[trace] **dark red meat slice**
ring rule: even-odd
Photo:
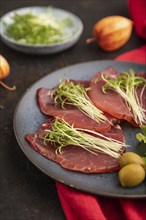
[[[119,75],[113,67],[109,67],[109,68],[103,70],[95,75],[90,82],[90,85],[91,89],[88,93],[89,96],[92,101],[96,107],[100,109],[105,112],[107,112],[114,117],[115,117],[122,120],[126,120],[131,123],[137,126],[138,126],[134,120],[132,112],[130,112],[125,103],[124,99],[117,93],[109,89],[105,95],[102,91],[102,86],[104,85],[104,81],[101,78],[101,74],[107,75],[111,77],[111,78],[115,78]],[[143,106],[146,105],[146,97],[145,99],[146,95],[144,95],[143,96]],[[141,88],[138,89],[138,94],[140,94]],[[146,93],[146,89],[144,92],[144,94]]]
[[[27,134],[25,137],[26,140],[31,147],[40,154],[49,159],[61,165],[63,168],[75,171],[78,171],[86,173],[96,173],[111,172],[116,170],[119,169],[118,160],[108,155],[100,153],[97,154],[99,155],[94,155],[79,147],[75,146],[68,146],[63,149],[62,150],[62,154],[55,154],[55,150],[54,149],[49,142],[47,146],[43,144],[43,140],[39,138],[41,136],[40,135],[44,136],[44,131],[46,128],[50,129],[50,120],[47,120],[41,127],[39,131],[35,134]],[[124,137],[123,133],[121,129],[113,128],[112,128],[110,132],[105,135],[120,141],[124,141]]]
[[[65,109],[62,109],[59,105],[57,106],[54,105],[54,101],[50,94],[51,90],[50,89],[40,88],[37,92],[38,98],[38,102],[41,112],[47,115],[55,117],[61,119],[59,120],[63,119],[69,123],[70,125],[74,124],[74,126],[79,128],[80,127],[86,129],[95,130],[99,132],[106,132],[110,130],[111,126],[111,125],[108,121],[100,123],[98,123],[93,120],[78,109],[76,107],[67,105]],[[106,115],[110,121],[116,121],[116,119],[112,119],[114,118],[107,114]],[[90,84],[86,81],[85,80],[84,84],[86,87]],[[80,82],[82,81],[78,81],[78,83]]]

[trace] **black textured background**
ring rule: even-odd
[[[38,56],[27,55],[13,50],[8,47],[0,41],[0,54],[6,57],[10,64],[11,68],[11,74],[3,81],[10,85],[16,85],[17,89],[12,92],[6,90],[0,87],[0,169],[1,173],[0,178],[0,219],[3,220],[56,220],[64,220],[65,218],[56,190],[55,181],[44,174],[39,170],[28,160],[19,147],[14,135],[13,128],[13,115],[16,104],[21,96],[26,90],[29,87],[40,78],[58,69],[74,64],[93,60],[112,59],[125,52],[131,50],[140,46],[144,43],[143,40],[137,37],[134,31],[128,43],[119,50],[115,52],[107,53],[98,48],[97,44],[95,43],[88,45],[85,42],[87,38],[91,36],[92,28],[96,21],[103,17],[110,15],[120,15],[129,17],[127,0],[47,0],[1,0],[0,5],[0,15],[17,8],[36,5],[51,5],[71,11],[81,18],[84,24],[84,30],[80,39],[76,45],[66,51],[54,55]]]

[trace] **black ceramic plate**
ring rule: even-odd
[[[41,87],[51,88],[57,85],[60,78],[66,78],[79,80],[80,79],[89,80],[97,72],[105,68],[110,66],[114,66],[119,71],[129,71],[131,68],[136,71],[145,71],[145,65],[129,62],[120,62],[114,61],[107,60],[103,61],[95,61],[73,65],[59,70],[52,73],[44,77],[38,81],[27,90],[18,103],[15,111],[14,118],[14,129],[17,140],[21,148],[26,155],[32,162],[35,165],[42,171],[54,179],[72,187],[88,192],[99,195],[118,198],[146,198],[146,186],[145,181],[138,186],[130,189],[121,187],[118,178],[117,172],[100,174],[86,174],[78,172],[71,171],[64,169],[59,165],[45,158],[36,152],[25,142],[24,135],[28,133],[32,133],[36,132],[40,125],[45,121],[46,117],[40,111],[37,104],[36,97],[36,90]],[[135,151],[138,142],[135,137],[135,134],[141,130],[135,128],[127,123],[122,125],[126,138],[126,143],[132,145],[129,151]]]

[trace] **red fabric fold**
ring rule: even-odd
[[[97,217],[101,220],[106,220],[106,218],[103,213],[99,203],[98,202],[97,197],[89,194],[88,193],[84,193],[77,190],[73,189],[58,182],[56,184],[60,200],[66,216],[67,218],[67,220],[78,220],[97,219]]]
[[[125,61],[123,60],[127,61],[137,62],[139,63],[146,64],[146,45],[143,46],[137,49],[135,49],[119,56],[115,59],[117,60]]]
[[[120,202],[124,212],[125,212],[126,218],[128,220],[145,220],[146,218],[146,200],[120,200]]]
[[[134,27],[136,32],[138,36],[144,39],[146,39],[146,0],[129,0],[129,11],[132,19],[134,23]]]
[[[64,184],[57,182],[56,185],[58,192],[59,197],[65,214],[67,219],[68,220],[146,220],[146,199],[138,200],[139,199],[133,200],[135,199],[116,199],[100,197],[79,191],[64,185]],[[146,64],[146,45],[139,48],[126,53],[121,55],[116,58],[116,60],[123,61],[134,61]]]

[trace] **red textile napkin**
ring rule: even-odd
[[[146,0],[130,0],[128,1],[129,5],[129,11],[132,19],[133,19],[135,30],[138,36],[144,39],[146,39]]]
[[[56,184],[58,192],[59,197],[65,214],[67,219],[68,220],[146,220],[146,199],[140,199],[142,200],[136,199],[137,200],[131,199],[119,199],[107,198],[93,195],[79,191],[64,185],[64,184],[57,182]],[[139,48],[131,51],[117,57],[116,60],[135,61],[137,62],[146,64],[146,45]]]
[[[131,51],[125,53],[117,57],[116,60],[123,61],[125,60],[126,61],[136,62],[146,64],[146,45],[143,46],[137,49],[135,49]]]

